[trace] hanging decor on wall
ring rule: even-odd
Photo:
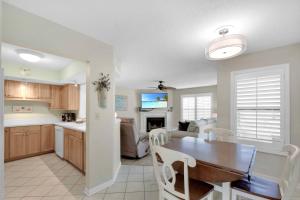
[[[110,79],[109,74],[105,75],[102,73],[100,73],[100,76],[98,80],[93,82],[92,84],[95,86],[95,89],[97,93],[98,102],[98,106],[102,108],[106,108],[107,106],[107,93],[110,89]]]
[[[115,110],[118,111],[127,111],[128,109],[128,96],[122,95],[116,95],[115,98]]]

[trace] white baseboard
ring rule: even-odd
[[[115,173],[114,174],[113,178],[105,182],[91,188],[89,188],[85,187],[84,193],[88,196],[91,196],[98,192],[103,190],[110,186],[115,182],[117,177],[119,173],[119,171],[121,167],[121,162],[120,162]]]

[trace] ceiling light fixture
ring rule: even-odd
[[[226,35],[230,32],[228,28],[224,28],[219,30],[219,35],[222,36],[212,41],[209,45],[205,50],[205,54],[208,60],[221,60],[231,58],[240,55],[244,52],[246,51],[247,46],[247,42],[244,36],[242,35],[236,34]]]
[[[17,49],[16,51],[20,57],[21,58],[26,61],[35,63],[36,62],[40,61],[44,56],[43,55],[43,54],[33,51],[25,49]]]

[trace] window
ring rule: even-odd
[[[232,72],[232,105],[233,109],[232,128],[236,134],[237,139],[245,141],[249,143],[257,145],[258,149],[269,151],[279,151],[285,143],[289,143],[289,98],[288,65],[277,66],[234,72]]]
[[[212,95],[210,94],[198,94],[196,95],[185,95],[181,97],[182,116],[182,120],[199,120],[203,118],[207,118],[206,119],[211,117],[212,109]]]

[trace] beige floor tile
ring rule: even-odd
[[[125,193],[110,193],[112,194],[107,194],[104,196],[104,200],[123,200],[125,195]]]
[[[133,175],[131,174],[129,175],[127,180],[130,182],[140,182],[138,181],[142,182],[143,180],[143,174],[135,174]]]
[[[72,187],[71,185],[57,185],[53,187],[45,196],[60,196],[71,195],[70,191]]]
[[[23,197],[22,200],[40,200],[43,198],[41,197]]]
[[[12,191],[7,193],[6,196],[9,197],[23,197],[25,196],[36,188],[36,186],[26,186],[24,187],[19,187],[16,189]]]
[[[67,185],[73,185],[78,182],[81,177],[82,176],[68,176],[63,179],[62,180],[62,184]]]
[[[129,182],[127,183],[126,192],[144,192],[144,183],[142,182]]]
[[[115,183],[107,189],[107,193],[124,193],[126,189],[126,183]]]
[[[144,192],[136,192],[132,193],[126,193],[125,196],[125,200],[144,200]]]
[[[159,193],[157,192],[145,192],[145,200],[158,200],[159,198]]]
[[[149,182],[144,182],[145,187],[145,191],[157,191],[158,190],[158,186],[157,182],[153,181]]]
[[[55,186],[37,186],[34,190],[27,194],[27,196],[44,196]]]
[[[80,200],[84,199],[84,196],[82,195],[71,195],[67,196],[65,196],[64,195],[63,200]]]
[[[76,184],[71,188],[70,193],[73,195],[84,195],[85,184],[77,184],[79,185]]]

